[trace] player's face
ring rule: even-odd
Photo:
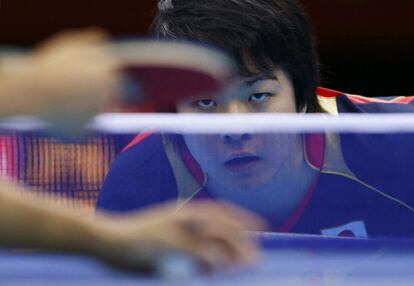
[[[237,84],[219,96],[211,95],[205,95],[184,100],[178,103],[178,112],[191,113],[250,113],[265,112],[272,113],[276,112],[283,113],[289,113],[296,112],[295,98],[293,85],[291,81],[282,70],[278,70],[268,75],[260,75],[240,80]]]
[[[194,135],[188,134],[183,137],[190,151],[201,167],[208,176],[208,180],[218,186],[225,188],[249,189],[259,187],[267,183],[287,165],[290,160],[295,148],[302,142],[298,135],[277,134],[246,134]],[[178,107],[178,112],[209,113],[242,113],[265,112],[271,113],[278,112],[289,113],[296,112],[294,89],[290,80],[283,71],[276,71],[270,75],[251,78],[241,81],[240,88],[238,93],[233,92],[220,97],[208,96],[190,99],[180,103]]]

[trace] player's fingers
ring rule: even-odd
[[[195,260],[203,269],[209,271],[229,267],[236,264],[232,255],[230,255],[227,246],[222,245],[223,243],[201,235],[193,231],[189,231],[179,223],[171,223],[169,226],[164,228],[162,232],[166,231],[169,233],[168,237],[157,233],[154,238],[153,236],[151,241],[153,245],[151,249],[158,250],[153,252],[154,256],[159,251],[159,256],[162,260],[163,252],[167,254],[172,251],[182,251],[195,259]]]
[[[253,262],[257,257],[259,252],[257,244],[238,229],[231,227],[226,223],[202,220],[193,218],[183,219],[168,215],[169,208],[165,207],[150,217],[141,217],[141,222],[138,227],[129,219],[109,220],[110,224],[104,230],[109,235],[103,235],[110,247],[101,247],[99,252],[106,253],[109,259],[118,260],[126,266],[130,264],[139,266],[148,258],[142,250],[148,250],[154,259],[175,250],[182,251],[193,257],[203,266],[207,269],[216,270]]]
[[[212,260],[216,260],[217,265],[236,264],[244,264],[253,262],[259,257],[259,250],[257,242],[252,235],[242,231],[238,228],[234,228],[227,223],[228,222],[223,223],[219,221],[211,222],[201,222],[198,220],[193,220],[180,223],[189,235],[197,241],[196,250],[200,255],[204,256],[207,261]],[[200,223],[197,225],[194,223]]]
[[[162,230],[160,228],[152,229],[150,233],[147,232],[145,241],[151,245],[158,245],[155,249],[175,250],[179,250],[183,251],[196,259],[205,270],[217,270],[239,265],[253,262],[257,257],[258,250],[257,246],[252,240],[241,238],[240,231],[228,228],[219,223],[215,224],[212,223],[195,228],[186,221],[176,219],[169,220],[167,224],[161,224]]]
[[[211,246],[209,251],[216,251],[212,253],[220,254],[227,258],[227,262],[225,259],[223,262],[230,266],[233,265],[242,265],[251,264],[256,261],[259,257],[259,251],[257,245],[253,244],[253,242],[241,238],[236,235],[230,236],[216,232],[210,234],[206,234],[205,238]]]

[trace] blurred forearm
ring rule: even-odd
[[[98,230],[92,216],[76,216],[68,210],[63,208],[58,208],[48,205],[44,199],[33,197],[26,191],[7,181],[0,180],[0,228],[2,233],[0,236],[0,244],[21,247],[30,247],[64,251],[73,251],[83,253],[90,253],[94,252],[92,245],[99,243]]]

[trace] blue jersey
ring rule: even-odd
[[[361,135],[355,134],[317,134],[306,136],[306,153],[308,164],[319,171],[307,194],[284,224],[276,226],[275,231],[302,233],[364,237],[373,236],[388,236],[407,237],[414,236],[414,177],[412,173],[414,166],[414,135],[404,134],[388,136],[383,134]],[[119,212],[134,210],[153,204],[175,199],[179,205],[191,199],[214,199],[205,186],[205,180],[197,163],[188,152],[176,152],[162,134],[141,134],[114,162],[106,179],[98,201],[98,208]],[[344,94],[324,89],[318,91],[321,104],[329,113],[343,113],[414,112],[414,97],[398,97],[379,99],[371,99],[360,96]]]

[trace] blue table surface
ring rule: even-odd
[[[154,277],[144,276],[140,274],[120,271],[92,258],[73,255],[9,250],[0,250],[0,285],[394,285],[414,285],[414,252],[413,241],[396,241],[384,240],[372,241],[353,239],[336,239],[319,237],[264,235],[265,249],[263,258],[255,265],[210,275],[202,274],[192,271],[184,264],[185,260],[170,260],[167,269]]]

